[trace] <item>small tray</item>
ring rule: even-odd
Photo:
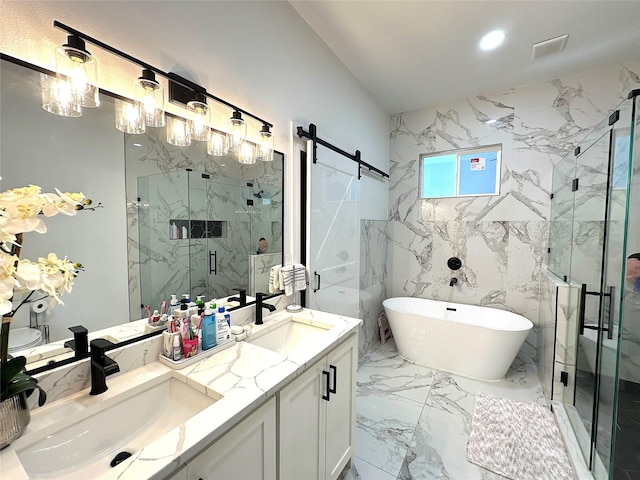
[[[162,354],[159,355],[159,361],[173,369],[181,369],[200,361],[224,350],[236,343],[235,339],[232,339],[222,344],[219,344],[215,347],[208,350],[200,350],[195,356],[187,358],[183,358],[177,361],[170,359]]]

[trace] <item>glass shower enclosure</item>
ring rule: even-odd
[[[575,371],[568,372],[570,388],[563,393],[563,402],[586,463],[598,478],[626,478],[626,471],[640,470],[640,453],[637,447],[640,436],[640,425],[629,416],[628,406],[640,401],[640,295],[635,282],[626,278],[627,256],[640,251],[640,194],[638,187],[640,172],[638,125],[640,118],[636,104],[639,91],[635,91],[580,142],[573,154],[565,158],[554,168],[551,213],[549,269],[577,290],[577,323],[573,332],[575,348]]]
[[[190,294],[192,298],[202,294],[206,299],[224,297],[234,293],[233,288],[249,288],[249,256],[255,243],[251,233],[251,221],[252,209],[247,206],[247,200],[252,198],[252,189],[245,181],[211,176],[206,173],[184,170],[146,176],[138,178],[138,193],[140,208],[138,212],[139,232],[141,305],[150,305],[152,309],[157,308],[172,295]]]

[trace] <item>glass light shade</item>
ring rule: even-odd
[[[116,128],[123,132],[131,134],[141,134],[145,132],[145,117],[142,105],[139,101],[124,101],[116,98],[115,103],[115,112]]]
[[[240,112],[234,110],[232,117],[228,121],[227,145],[228,151],[236,153],[239,147],[244,143],[247,133],[247,129],[246,122],[241,117]]]
[[[167,120],[167,143],[177,146],[189,146],[191,143],[191,132],[189,126],[186,121],[177,118],[169,117]]]
[[[165,126],[164,95],[164,88],[155,80],[155,76],[151,70],[144,69],[141,77],[134,81],[135,91],[135,98],[139,100],[143,107],[146,126],[153,127],[161,127]]]
[[[189,101],[187,107],[193,116],[189,120],[189,124],[191,131],[191,136],[194,141],[208,141],[211,134],[211,130],[209,126],[209,108],[206,103],[198,101]]]
[[[71,85],[64,79],[42,73],[41,76],[41,84],[42,106],[47,112],[66,117],[78,117],[82,115],[81,105],[76,103],[71,91]]]
[[[86,50],[80,49],[68,45],[64,45],[56,49],[56,70],[58,74],[66,76],[71,87],[71,91],[77,103],[84,107],[98,107],[100,103],[99,98],[97,62]]]
[[[226,140],[225,135],[217,132],[212,131],[210,138],[207,145],[207,154],[214,156],[225,156],[228,152],[226,146]]]
[[[273,160],[273,136],[268,127],[265,124],[260,132],[260,139],[256,154],[257,160],[268,162]]]
[[[256,164],[256,159],[254,146],[250,143],[245,141],[241,145],[238,150],[238,159],[239,163],[244,164]]]

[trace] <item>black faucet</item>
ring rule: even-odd
[[[449,286],[452,287],[457,284],[458,280],[457,278],[453,277],[450,281]]]
[[[74,352],[74,358],[79,359],[86,357],[88,353],[88,330],[81,325],[77,326],[69,327],[69,329],[74,335],[74,340],[69,340],[64,343],[64,348],[71,348]]]
[[[276,307],[272,305],[264,303],[262,301],[273,297],[274,295],[269,296],[269,295],[264,293],[258,292],[256,293],[255,312],[255,325],[262,325],[263,323],[262,314],[263,308],[267,309],[271,312],[275,311]]]
[[[243,307],[247,305],[246,293],[246,289],[240,288],[235,288],[232,290],[238,291],[240,295],[228,298],[228,302],[234,301],[238,301],[240,302],[240,306]]]
[[[112,359],[105,355],[105,350],[109,347],[114,345],[111,341],[101,338],[90,341],[91,351],[91,386],[90,395],[97,395],[105,392],[108,388],[106,384],[106,377],[120,371],[118,364]]]

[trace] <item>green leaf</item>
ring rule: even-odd
[[[26,362],[26,357],[22,356],[9,359],[1,369],[0,374],[0,392],[4,392],[10,382],[25,368]]]

